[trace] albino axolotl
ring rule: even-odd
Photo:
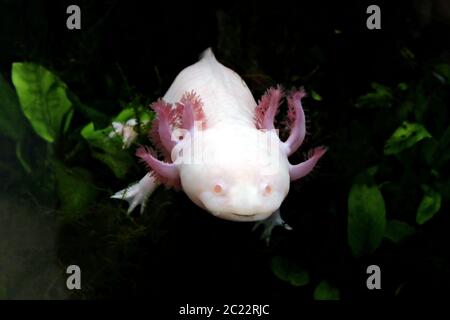
[[[262,236],[269,237],[274,226],[283,225],[289,229],[280,216],[279,209],[289,190],[291,181],[297,180],[309,174],[326,151],[324,147],[314,148],[306,161],[293,165],[288,161],[288,157],[300,147],[305,137],[305,118],[301,101],[305,94],[303,89],[293,91],[287,94],[288,109],[287,122],[290,128],[290,133],[287,141],[281,141],[274,127],[274,121],[280,104],[285,94],[280,86],[268,89],[258,104],[241,76],[217,61],[211,49],[207,49],[201,56],[199,61],[180,72],[163,98],[153,103],[151,107],[157,113],[149,137],[157,148],[157,153],[145,147],[140,147],[135,154],[147,164],[149,171],[141,181],[115,194],[112,198],[123,199],[129,202],[129,213],[140,204],[142,212],[149,195],[161,184],[183,190],[194,203],[219,218],[236,221],[262,221],[266,228]]]

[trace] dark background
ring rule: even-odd
[[[177,74],[185,67],[195,62],[202,51],[211,45],[219,61],[241,74],[257,99],[269,87],[279,83],[288,88],[302,85],[319,93],[323,100],[305,99],[309,133],[301,153],[291,161],[299,161],[312,146],[326,145],[330,148],[317,170],[308,178],[294,184],[281,209],[282,215],[295,231],[275,230],[271,245],[267,246],[252,229],[252,224],[222,221],[207,214],[191,203],[183,193],[161,189],[156,192],[142,218],[136,211],[129,220],[125,215],[126,204],[109,199],[109,195],[139,178],[146,170],[137,163],[124,179],[116,179],[104,165],[91,157],[86,145],[68,164],[85,167],[94,174],[96,187],[100,190],[96,200],[80,219],[69,222],[59,219],[59,204],[47,174],[24,174],[14,157],[14,145],[8,138],[0,137],[3,153],[1,161],[11,167],[1,174],[4,226],[3,241],[9,243],[2,256],[10,265],[3,274],[8,287],[6,298],[134,298],[177,299],[182,303],[193,301],[235,302],[246,303],[265,300],[310,300],[318,283],[324,279],[340,290],[341,299],[432,297],[448,296],[450,273],[448,198],[444,197],[439,215],[418,229],[415,235],[399,245],[386,241],[373,253],[360,258],[353,257],[347,243],[347,198],[355,176],[363,170],[380,162],[389,162],[390,171],[385,174],[393,179],[403,172],[403,164],[383,157],[383,144],[402,120],[392,108],[355,108],[358,97],[371,91],[370,83],[375,82],[394,87],[401,82],[435,84],[428,78],[434,62],[449,62],[449,32],[450,12],[440,9],[438,1],[379,1],[382,13],[382,30],[366,29],[367,1],[298,1],[294,2],[226,1],[195,3],[152,2],[146,5],[141,1],[14,1],[0,0],[0,73],[9,79],[12,62],[27,61],[41,64],[56,73],[84,103],[111,117],[119,113],[125,103],[134,99],[146,105],[163,95]],[[385,195],[388,216],[414,224],[414,213],[420,200],[420,187],[406,183],[397,191]],[[297,288],[275,277],[270,267],[273,256],[287,257],[310,272],[310,284]],[[58,278],[69,264],[79,264],[83,271],[83,292],[65,292]],[[80,141],[79,130],[90,120],[80,113],[75,113],[70,136],[54,151],[62,157]],[[448,121],[446,112],[433,110],[424,122],[431,133],[440,136]],[[375,263],[382,268],[382,291],[369,291],[366,287],[366,267]],[[82,12],[82,30],[66,29],[68,4],[79,4]],[[45,143],[37,138],[30,138],[30,153],[45,149]],[[405,55],[405,48],[414,54],[413,59]]]

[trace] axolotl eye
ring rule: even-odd
[[[221,183],[217,183],[213,186],[213,190],[214,194],[218,195],[223,194],[224,190],[224,188],[222,184]]]
[[[271,185],[267,183],[263,183],[262,186],[262,193],[267,196],[271,195],[273,190],[272,191],[272,187]]]

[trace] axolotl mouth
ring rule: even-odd
[[[225,212],[211,211],[211,212],[214,216],[219,217],[226,220],[247,222],[245,221],[251,222],[263,220],[267,218],[267,214],[243,214],[232,212]]]
[[[255,214],[249,214],[247,215],[243,214],[231,213],[234,215],[244,217],[253,217],[257,215]]]

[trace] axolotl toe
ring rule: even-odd
[[[164,97],[151,105],[156,114],[150,134],[150,138],[157,151],[144,147],[138,148],[137,155],[147,166],[149,171],[142,180],[130,187],[115,194],[113,198],[125,199],[130,203],[129,212],[141,204],[141,213],[149,195],[161,184],[183,190],[194,203],[219,218],[236,221],[258,221],[270,218],[272,214],[278,211],[289,190],[291,181],[297,180],[309,174],[326,151],[322,146],[311,151],[308,160],[298,164],[291,164],[287,158],[302,145],[305,135],[305,118],[302,106],[302,99],[306,93],[301,89],[285,94],[281,87],[270,88],[257,103],[243,79],[235,72],[218,62],[211,49],[207,49],[202,55],[199,61],[180,72]],[[290,128],[290,134],[286,141],[281,141],[273,123],[281,102],[286,96],[288,105],[287,123]]]

